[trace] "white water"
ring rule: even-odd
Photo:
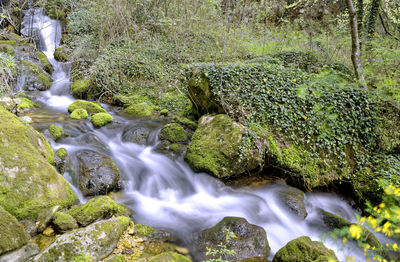
[[[74,100],[69,94],[70,83],[68,66],[55,60],[53,54],[61,38],[61,23],[46,17],[40,9],[35,9],[32,19],[29,11],[24,19],[25,31],[27,35],[36,30],[40,35],[40,48],[46,55],[55,69],[52,75],[53,83],[51,89],[40,94],[38,98],[52,122],[59,123],[71,135],[60,143],[51,142],[54,149],[64,147],[73,158],[74,152],[83,149],[91,149],[111,156],[120,170],[124,181],[124,189],[118,201],[125,204],[133,210],[135,222],[147,224],[168,230],[178,235],[185,241],[190,242],[190,233],[216,225],[225,216],[244,217],[251,223],[261,226],[266,230],[271,248],[271,256],[292,239],[305,235],[309,236],[314,240],[322,240],[327,246],[335,251],[340,261],[345,261],[345,255],[351,255],[363,261],[362,252],[350,244],[343,247],[323,235],[328,232],[322,221],[318,211],[320,208],[353,221],[355,212],[343,199],[333,194],[306,194],[305,201],[308,214],[305,220],[301,220],[285,208],[279,200],[278,193],[288,187],[284,184],[273,184],[253,189],[234,189],[205,174],[195,174],[182,159],[172,160],[166,156],[155,152],[157,139],[150,141],[148,147],[122,141],[123,130],[133,126],[153,126],[155,131],[151,136],[156,138],[157,132],[164,123],[155,121],[150,122],[130,120],[116,114],[111,107],[107,108],[114,117],[114,125],[95,130],[88,121],[75,121],[59,122],[60,112],[64,112],[67,120],[67,108]],[[77,172],[72,164],[70,170],[63,175],[72,183]],[[89,135],[94,139],[84,139]],[[79,194],[81,201],[86,200]],[[75,191],[79,193],[75,186]]]

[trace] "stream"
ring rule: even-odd
[[[47,56],[54,69],[51,88],[47,91],[26,92],[41,106],[31,116],[34,122],[33,126],[44,133],[50,124],[60,125],[70,135],[57,143],[49,139],[54,151],[63,146],[71,157],[64,176],[76,192],[81,202],[87,201],[77,189],[76,177],[78,171],[74,161],[74,153],[83,149],[89,149],[110,156],[120,170],[123,182],[121,192],[114,194],[116,201],[124,204],[131,209],[135,223],[147,224],[171,232],[189,246],[191,233],[213,226],[226,216],[234,216],[246,218],[250,223],[261,226],[266,230],[271,252],[269,259],[290,240],[306,235],[315,240],[323,241],[327,247],[334,250],[340,261],[346,261],[345,256],[354,256],[357,261],[365,261],[362,253],[353,242],[342,247],[341,240],[334,241],[325,235],[330,232],[323,223],[319,208],[354,222],[356,211],[340,196],[330,193],[305,193],[305,203],[308,215],[304,221],[295,215],[279,200],[279,193],[289,187],[281,182],[250,188],[233,188],[206,174],[194,173],[181,157],[174,159],[157,151],[158,133],[167,120],[163,119],[150,121],[136,120],[119,115],[118,108],[103,104],[102,105],[114,118],[113,124],[97,129],[87,120],[74,120],[69,118],[67,108],[75,100],[70,94],[70,65],[56,61],[53,54],[61,39],[61,23],[46,16],[42,9],[31,9],[25,13],[23,34],[27,36],[39,36],[38,48]],[[151,134],[145,146],[124,141],[123,134],[133,128],[138,127],[151,128]],[[24,86],[20,81],[19,86]]]

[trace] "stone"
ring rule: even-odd
[[[0,255],[4,254],[11,251],[15,250],[21,247],[27,243],[29,239],[29,237],[22,226],[17,220],[17,219],[0,206]]]
[[[150,134],[151,130],[152,129],[145,127],[136,126],[132,127],[129,127],[125,128],[122,135],[122,139],[124,142],[128,142],[145,145]]]
[[[182,142],[186,142],[188,138],[186,132],[182,126],[176,123],[171,123],[166,125],[162,128],[162,129],[159,136],[161,140],[166,140],[172,143]]]
[[[55,232],[53,228],[51,227],[49,227],[45,229],[42,234],[47,237],[50,237],[55,236]]]
[[[146,102],[142,102],[142,103],[135,104],[130,106],[123,110],[123,112],[133,117],[140,118],[150,118],[152,115],[154,110],[153,110],[152,106],[148,105]]]
[[[46,72],[51,75],[53,72],[53,67],[44,53],[40,51],[37,51],[37,54],[44,70]]]
[[[180,254],[173,252],[165,252],[163,253],[153,257],[148,260],[150,262],[168,262],[172,261],[177,262],[188,262],[192,261],[188,258]]]
[[[63,174],[65,171],[66,160],[68,156],[68,154],[65,148],[59,148],[56,152],[55,157],[55,161],[54,159],[55,165],[60,173]]]
[[[86,196],[91,196],[105,194],[112,191],[118,190],[120,187],[120,173],[118,169],[111,158],[102,154],[89,150],[83,150],[76,153],[78,164],[79,171],[78,184],[80,191]]]
[[[62,212],[56,212],[53,217],[52,222],[54,228],[57,233],[64,233],[71,230],[78,228],[78,225],[75,219],[69,214]]]
[[[82,99],[82,98],[86,98],[90,88],[90,81],[87,79],[78,79],[71,84],[71,90],[74,97]]]
[[[79,120],[81,119],[85,119],[89,117],[88,112],[84,109],[81,108],[73,110],[71,114],[70,113],[70,118]]]
[[[106,113],[106,110],[101,107],[98,103],[86,101],[84,100],[75,100],[68,108],[68,112],[72,113],[75,109],[84,109],[86,110],[88,114],[102,113]]]
[[[38,254],[39,253],[39,249],[37,245],[33,243],[28,243],[28,244],[19,249],[7,254],[0,256],[0,262],[24,262],[28,261],[28,259]]]
[[[51,221],[53,217],[53,216],[60,208],[60,206],[58,205],[46,210],[42,211],[39,215],[38,217],[37,226],[37,230],[39,233],[45,230]]]
[[[22,60],[20,64],[21,65],[21,69],[24,73],[25,77],[25,80],[23,89],[29,91],[36,91],[34,90],[44,91],[49,89],[51,85],[51,79],[49,75],[37,65],[31,62],[26,60]]]
[[[62,138],[67,136],[66,132],[59,126],[52,124],[49,127],[49,131],[52,139],[55,141],[57,141]]]
[[[106,113],[96,113],[98,114],[94,114],[91,119],[92,124],[96,127],[101,127],[113,122],[113,118],[110,114]]]
[[[23,227],[26,233],[31,237],[32,237],[36,236],[37,232],[37,225],[34,221],[30,220],[22,220],[18,222],[23,226]]]
[[[307,215],[307,213],[304,202],[304,194],[301,190],[291,187],[285,187],[285,188],[279,191],[278,193],[278,197],[281,203],[289,210],[295,215],[301,219],[305,219]]]

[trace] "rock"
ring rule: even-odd
[[[168,116],[169,111],[167,109],[163,109],[160,111],[160,115],[164,116]]]
[[[68,108],[68,112],[72,112],[76,109],[84,109],[86,110],[88,114],[102,113],[106,113],[106,110],[104,109],[98,104],[94,102],[91,102],[83,100],[75,100]]]
[[[189,119],[185,117],[179,116],[174,116],[173,118],[173,122],[177,123],[192,130],[196,130],[197,126],[198,126],[197,122]]]
[[[51,221],[54,214],[59,210],[60,206],[57,205],[47,210],[42,211],[39,215],[38,217],[37,226],[37,230],[39,233],[45,230]]]
[[[28,220],[22,220],[18,222],[23,226],[23,227],[26,233],[31,237],[32,237],[36,236],[37,232],[37,225],[34,221]]]
[[[175,144],[171,144],[169,147],[169,150],[176,154],[180,154],[181,153],[185,150],[185,146],[181,144],[173,143]]]
[[[0,206],[0,255],[1,255],[19,248],[26,244],[28,242],[29,238],[28,234],[24,230],[21,224],[17,221],[18,220]]]
[[[87,98],[87,95],[90,88],[90,84],[89,80],[85,79],[81,79],[74,81],[71,85],[71,87],[72,93],[74,97],[82,99],[83,98]]]
[[[64,233],[71,230],[78,228],[78,226],[76,220],[69,214],[62,212],[56,212],[53,217],[52,222],[54,229],[59,233]]]
[[[237,176],[243,173],[247,170],[252,170],[262,163],[262,158],[259,153],[247,148],[245,153],[241,155],[239,149],[242,144],[242,139],[245,132],[245,127],[240,124],[235,122],[228,115],[217,115],[215,116],[203,116],[199,121],[199,125],[192,138],[192,140],[188,147],[185,155],[185,159],[196,172],[206,172],[220,179],[227,179],[231,177]]]
[[[55,236],[55,232],[53,228],[51,227],[49,227],[45,229],[42,234],[47,237],[50,237]]]
[[[94,114],[91,119],[92,124],[96,127],[100,127],[105,126],[105,125],[113,122],[113,118],[110,114],[106,113],[96,113],[98,114]]]
[[[70,114],[70,118],[79,120],[81,119],[85,119],[89,117],[88,112],[84,109],[80,108],[78,109],[72,110],[74,111]]]
[[[188,262],[192,261],[188,258],[180,254],[173,252],[165,252],[161,254],[153,257],[148,260],[150,262],[168,262],[172,261],[177,262]]]
[[[49,74],[51,75],[53,72],[53,67],[50,63],[48,59],[44,53],[40,51],[37,51],[37,54],[44,70],[45,71]]]
[[[338,261],[334,252],[324,246],[322,242],[312,241],[308,236],[304,236],[295,239],[289,242],[274,255],[273,262],[307,262],[311,261],[328,262],[330,258],[335,260],[333,261]]]
[[[34,257],[33,261],[74,261],[75,258],[82,255],[91,259],[94,261],[99,261],[108,256],[115,247],[119,239],[129,224],[130,218],[121,216],[112,219],[99,221],[85,228],[77,229],[59,236],[50,246]]]
[[[0,97],[0,106],[4,107],[6,110],[12,113],[16,114],[16,109],[17,105],[15,101],[10,97]]]
[[[0,262],[23,262],[28,261],[29,258],[34,256],[38,254],[39,253],[39,249],[37,245],[33,243],[28,243],[28,244],[17,250],[7,254],[0,256]]]
[[[40,252],[47,248],[49,246],[55,241],[56,237],[55,235],[53,236],[46,236],[42,234],[40,234],[36,236],[32,239],[32,242],[36,244],[39,248],[39,250]]]
[[[73,217],[81,226],[86,226],[98,220],[103,219],[107,219],[113,216],[130,216],[130,211],[123,205],[115,203],[110,197],[106,196],[100,196],[95,198],[91,199],[86,203],[81,205],[74,206],[66,213]]]
[[[116,254],[118,255],[114,255],[109,258],[106,260],[104,261],[107,262],[126,262],[126,260],[124,256],[122,255]]]
[[[110,157],[106,156],[90,150],[84,150],[77,152],[76,156],[78,161],[79,174],[78,181],[79,188],[84,196],[91,196],[105,194],[111,191],[118,190],[120,187],[119,183],[120,175],[119,171]]]
[[[67,60],[67,56],[66,51],[64,47],[60,47],[56,49],[54,53],[54,58],[58,61],[62,62],[66,62]]]
[[[182,126],[176,123],[171,123],[166,125],[162,128],[162,129],[159,136],[161,140],[166,140],[172,143],[182,142],[186,142],[188,138],[186,132]]]
[[[150,118],[153,113],[153,108],[145,102],[140,103],[136,104],[130,106],[123,110],[124,113],[128,114],[133,117],[142,118]]]
[[[62,207],[68,207],[77,202],[77,197],[63,177],[57,173],[56,169],[52,165],[54,162],[54,153],[46,139],[30,126],[23,123],[14,115],[0,107],[0,205],[18,219],[27,219],[36,220],[38,214],[52,206],[59,205]]]
[[[56,141],[62,138],[67,136],[67,135],[63,129],[60,126],[54,125],[53,124],[49,126],[49,131],[51,136],[54,141]]]
[[[24,90],[32,91],[37,90],[44,91],[49,89],[51,84],[51,79],[49,75],[38,66],[30,61],[22,60],[20,64],[21,64],[21,69],[23,70],[25,78],[24,86]]]
[[[18,112],[19,111],[25,111],[23,110],[34,108],[39,106],[35,103],[27,96],[23,93],[19,93],[14,100],[17,105]]]
[[[255,257],[268,257],[270,250],[265,230],[261,227],[248,223],[244,218],[232,217],[226,217],[213,227],[202,231],[194,235],[194,244],[198,247],[199,255],[198,259],[201,260],[208,259],[212,259],[213,255],[206,255],[206,248],[217,250],[221,249],[220,244],[222,243],[229,250],[235,251],[235,254],[222,254],[222,260],[235,261]]]
[[[55,161],[54,159],[55,165],[61,174],[62,174],[65,172],[65,168],[66,160],[68,156],[68,154],[65,148],[59,148],[56,152],[55,157]]]
[[[151,129],[146,127],[135,126],[133,127],[129,127],[125,128],[122,135],[122,139],[124,142],[128,142],[145,145],[147,142],[147,138],[148,138],[151,131]]]
[[[279,199],[291,212],[297,216],[302,219],[306,219],[307,213],[304,202],[304,194],[301,190],[291,187],[285,187],[285,188],[279,191],[278,194]]]

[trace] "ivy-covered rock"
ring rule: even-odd
[[[49,131],[52,139],[55,141],[59,140],[59,139],[67,136],[67,133],[59,126],[52,124],[49,127]]]
[[[74,81],[71,85],[71,90],[74,97],[82,99],[82,98],[86,98],[90,88],[90,84],[89,80],[85,79],[81,79]]]
[[[215,258],[211,255],[206,255],[206,248],[217,250],[221,248],[220,245],[224,245],[226,249],[234,251],[236,252],[233,254],[222,254],[222,260],[235,261],[256,257],[260,257],[267,258],[270,252],[270,249],[267,238],[267,234],[263,228],[249,223],[243,218],[233,217],[226,217],[213,227],[202,231],[199,233],[194,234],[194,241],[198,249],[198,259],[201,260]]]
[[[84,109],[86,110],[88,114],[102,113],[106,113],[106,110],[101,107],[102,106],[97,103],[83,100],[75,100],[68,108],[68,110],[71,114],[74,110],[79,109]]]
[[[123,205],[115,203],[110,197],[106,196],[100,196],[95,198],[90,199],[87,203],[80,205],[74,206],[66,213],[73,217],[77,221],[79,225],[86,226],[98,220],[103,219],[107,219],[113,216],[130,216],[130,211]]]
[[[237,176],[243,173],[247,170],[255,169],[262,161],[262,157],[255,151],[250,148],[245,148],[240,152],[246,130],[241,124],[234,122],[228,115],[221,115],[211,116],[207,115],[202,117],[199,121],[198,127],[194,134],[185,154],[185,159],[196,172],[206,172],[221,179],[228,179],[232,177]]]
[[[145,102],[140,103],[136,104],[130,106],[123,110],[123,112],[133,117],[140,118],[150,118],[152,115],[154,111],[153,107]]]
[[[70,115],[70,118],[79,120],[82,119],[87,119],[89,117],[88,113],[85,109],[79,108],[78,109],[74,109]]]
[[[40,51],[37,51],[37,54],[41,63],[43,67],[44,71],[51,75],[53,72],[53,67],[50,63],[48,59],[44,53]]]
[[[106,113],[97,113],[93,115],[91,119],[92,124],[96,127],[101,127],[113,122],[113,118],[110,114]]]
[[[23,228],[19,223],[15,217],[14,217],[0,206],[0,255],[12,251],[21,247],[27,243],[29,239],[29,237],[25,232]]]
[[[51,83],[51,79],[49,75],[37,65],[31,62],[26,60],[22,60],[20,64],[25,76],[24,89],[30,91],[38,90],[43,91],[48,90],[50,87]]]
[[[76,155],[79,172],[78,183],[79,188],[84,196],[91,196],[105,194],[112,191],[118,190],[120,187],[120,173],[118,169],[115,165],[112,159],[109,157],[90,150],[83,150],[76,153]]]
[[[334,252],[324,246],[322,242],[312,241],[308,236],[304,236],[295,239],[287,243],[287,245],[280,249],[275,255],[272,262],[307,262],[312,261],[327,262],[331,260],[338,261]]]
[[[73,261],[78,257],[84,256],[90,260],[99,261],[108,256],[116,246],[119,239],[129,224],[130,220],[128,217],[120,216],[118,217],[100,221],[93,224],[85,228],[77,229],[59,236],[50,246],[36,256],[34,257],[34,261]]]
[[[185,129],[179,124],[175,123],[172,123],[165,125],[162,129],[159,136],[161,140],[166,140],[169,142],[173,143],[182,142],[186,142],[188,138]]]
[[[54,153],[49,144],[44,137],[28,125],[24,124],[14,115],[0,107],[0,136],[3,140],[0,144],[0,205],[13,215],[19,219],[36,219],[39,213],[48,208],[57,205],[63,207],[67,207],[77,202],[77,197],[63,177],[57,173],[56,169],[52,165],[54,162]]]
[[[69,214],[62,212],[56,212],[52,218],[52,223],[54,228],[58,233],[62,233],[78,228],[78,226],[76,220]]]

